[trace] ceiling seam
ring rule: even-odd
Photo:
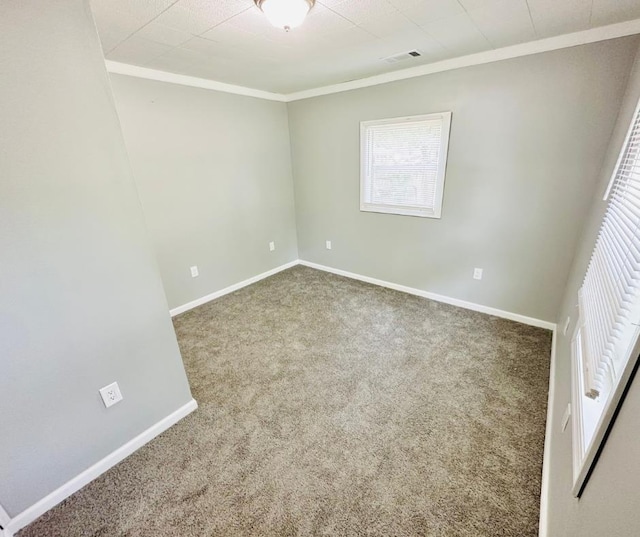
[[[250,6],[241,11],[223,20],[212,26],[203,32],[199,34],[194,35],[194,37],[200,37],[204,39],[208,39],[208,38],[202,36],[206,33],[215,28],[248,11],[254,7]],[[210,41],[218,42],[213,40],[209,39]]]
[[[529,0],[525,0],[529,16],[530,21],[536,37],[539,37],[538,31],[534,22],[531,11],[531,7],[529,3]]]
[[[496,50],[496,46],[489,38],[478,26],[473,20],[470,16],[468,11],[465,11],[465,15],[467,16],[471,23],[487,42],[492,50]]]
[[[151,19],[149,20],[126,37],[105,53],[107,54],[111,53],[118,47],[142,29],[144,28],[180,1],[181,0],[174,0],[171,4],[161,11]]]
[[[115,46],[105,53],[108,54],[114,51],[118,47],[153,22],[163,14],[177,4],[181,0],[175,0],[174,2],[140,27],[121,41]],[[190,32],[183,32],[190,34],[192,38],[199,37],[213,42],[220,43],[202,36],[209,31],[218,26],[253,8],[249,5],[248,7],[215,24],[197,35]],[[156,56],[152,56],[151,60],[157,59],[170,51],[166,51]],[[182,47],[180,46],[182,45],[170,46],[170,50]]]
[[[329,6],[321,2],[317,2],[321,5],[339,17],[345,20],[350,23],[354,26],[359,27],[357,23],[345,16],[338,12],[334,10]],[[374,34],[369,34],[372,35]],[[376,37],[378,36],[373,36]]]

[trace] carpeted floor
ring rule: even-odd
[[[175,326],[192,389],[200,409],[19,533],[19,537],[51,536],[304,536],[309,535],[370,536],[535,537],[537,532],[551,332],[301,267],[296,267],[177,317]]]

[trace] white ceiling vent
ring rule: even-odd
[[[384,61],[391,64],[402,62],[422,56],[421,55],[420,51],[414,49],[409,51],[396,54],[382,59]]]

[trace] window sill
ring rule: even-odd
[[[440,219],[441,217],[440,213],[431,209],[427,209],[414,207],[402,207],[381,205],[365,204],[360,205],[360,211],[365,212],[371,212],[387,214],[393,214],[403,216],[410,216],[426,218]]]

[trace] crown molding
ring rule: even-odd
[[[358,89],[445,71],[489,63],[566,48],[617,38],[640,33],[640,19],[615,24],[515,45],[445,60],[343,83],[287,94],[287,102]]]
[[[105,60],[106,68],[109,73],[120,74],[146,79],[182,85],[240,95],[281,102],[287,102],[287,97],[282,94],[274,93],[247,87],[229,84],[207,79],[184,75],[117,62]]]
[[[479,65],[566,48],[632,35],[640,33],[640,19],[632,20],[572,33],[482,52],[400,70],[342,83],[286,94],[276,93],[219,82],[213,80],[177,74],[106,60],[106,67],[109,72],[160,81],[282,102],[290,102],[378,85],[471,66]]]

